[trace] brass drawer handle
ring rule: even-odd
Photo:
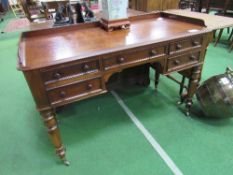
[[[182,49],[182,45],[181,44],[177,44],[176,47],[177,51],[178,50]]]
[[[60,93],[60,97],[63,98],[67,97],[66,96],[66,92],[65,91],[61,91]]]
[[[90,70],[90,66],[87,64],[86,63],[83,67],[83,70],[86,71]]]
[[[156,56],[158,54],[156,50],[151,50],[150,52],[150,56]]]
[[[90,83],[88,83],[86,87],[87,90],[91,90],[93,87],[94,86]]]
[[[195,55],[191,55],[190,58],[190,60],[195,61],[193,60],[197,60],[197,57]]]
[[[193,46],[201,45],[200,44],[200,42],[196,41],[194,41],[192,42]]]
[[[178,60],[174,60],[174,62],[172,62],[176,65],[179,65],[180,63],[180,61]]]
[[[57,73],[54,73],[53,77],[57,79],[60,79],[61,78],[61,74],[59,72],[55,72]]]
[[[118,59],[118,63],[122,63],[125,62],[125,58],[121,57],[119,58]]]

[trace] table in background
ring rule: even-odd
[[[198,7],[200,13],[204,7],[205,8],[207,13],[209,13],[209,10],[219,10],[223,11],[225,7],[226,2],[228,1],[229,3],[227,8],[229,9],[227,10],[233,10],[233,1],[231,0],[197,0],[197,1],[199,8]]]

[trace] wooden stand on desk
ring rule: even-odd
[[[111,31],[113,31],[117,29],[129,29],[130,25],[130,23],[129,19],[112,20],[110,21],[106,20],[102,18],[100,21],[104,29],[105,29],[110,32]]]

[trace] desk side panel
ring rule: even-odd
[[[31,71],[25,71],[23,72],[28,85],[30,89],[37,107],[37,110],[41,112],[42,111],[49,110],[51,109],[49,100],[48,100],[44,85],[43,81],[41,77],[40,72],[39,70],[35,70]]]

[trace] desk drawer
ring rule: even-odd
[[[195,53],[190,53],[183,55],[169,58],[168,60],[167,67],[167,71],[169,72],[178,70],[193,64],[197,64],[199,62],[200,58],[200,52],[193,52]]]
[[[178,53],[184,51],[188,49],[194,48],[201,47],[203,40],[202,36],[198,36],[200,37],[196,37],[182,40],[176,41],[170,44],[170,54]]]
[[[119,55],[104,59],[103,61],[105,69],[109,69],[114,68],[121,66],[133,64],[139,62],[141,62],[149,60],[153,58],[155,58],[160,57],[165,55],[166,51],[166,47],[165,46],[163,47],[151,47],[151,49],[149,49],[138,51],[133,52]]]
[[[99,62],[98,60],[94,60],[89,62],[85,62],[79,63],[74,65],[66,66],[61,67],[48,70],[42,72],[42,76],[44,81],[46,82],[49,81],[53,81],[60,80],[68,78],[72,76],[78,76],[84,74],[95,72],[98,72],[100,69]]]
[[[65,86],[60,87],[49,90],[48,91],[48,95],[51,103],[57,102],[61,102],[66,100],[70,100],[83,97],[86,96],[91,96],[91,94],[100,91],[104,90],[103,89],[101,85],[101,78],[96,78],[94,79],[88,80],[81,82],[79,82]]]

